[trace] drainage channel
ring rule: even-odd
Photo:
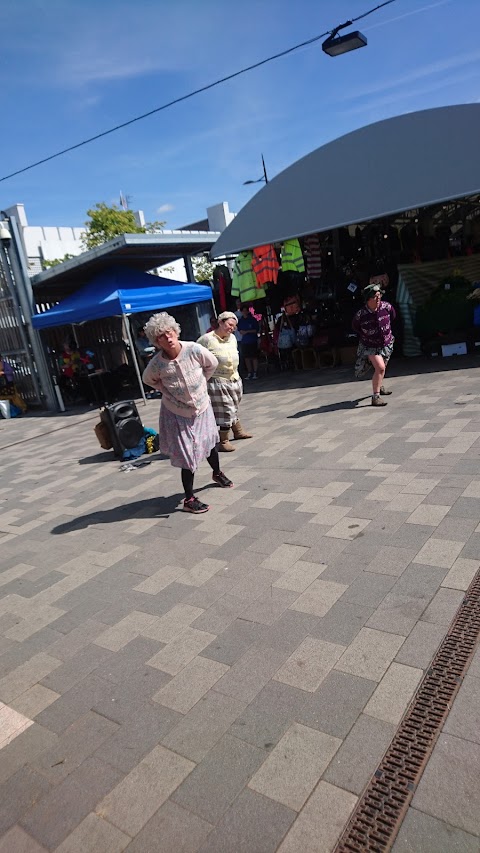
[[[405,715],[385,755],[361,797],[333,853],[384,853],[391,848],[443,725],[475,650],[480,634],[480,568],[468,590]]]

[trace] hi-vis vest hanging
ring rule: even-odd
[[[247,302],[262,298],[266,295],[263,287],[257,284],[257,280],[252,268],[253,255],[251,251],[244,251],[239,254],[235,260],[233,270],[231,296],[240,298],[242,302]]]
[[[278,280],[278,274],[279,266],[276,253],[273,245],[268,244],[257,247],[253,250],[253,256],[252,267],[256,277],[259,286],[270,283],[276,284]]]
[[[291,271],[301,273],[305,272],[305,266],[302,251],[298,239],[291,239],[284,242],[281,255],[282,271]]]

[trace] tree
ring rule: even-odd
[[[50,260],[42,259],[42,266],[44,270],[45,270],[63,263],[73,258],[75,255],[67,253],[61,258],[54,259]]]
[[[86,212],[90,219],[85,223],[86,232],[82,239],[82,245],[85,250],[91,249],[101,245],[115,237],[125,233],[155,233],[161,231],[165,223],[161,222],[149,223],[142,227],[138,225],[133,211],[123,209],[114,204],[109,206],[104,202],[100,202]]]
[[[194,277],[196,282],[208,281],[212,280],[215,267],[205,256],[198,256],[196,257],[192,257],[192,264],[194,272]]]

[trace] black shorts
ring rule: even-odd
[[[256,358],[258,355],[258,342],[252,343],[243,343],[242,341],[241,348],[241,353],[244,358]]]

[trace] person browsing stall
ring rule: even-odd
[[[259,323],[250,311],[248,305],[242,305],[241,314],[237,328],[241,338],[241,343],[239,346],[248,372],[247,379],[256,380],[258,367],[258,341]]]
[[[195,514],[208,512],[210,506],[203,503],[193,494],[194,474],[201,462],[206,459],[213,471],[212,478],[215,483],[224,488],[231,488],[234,483],[221,471],[217,448],[218,432],[207,388],[207,382],[218,366],[217,358],[204,347],[197,343],[179,340],[180,328],[174,317],[162,311],[152,316],[146,324],[145,329],[148,339],[159,351],[151,360],[143,374],[144,383],[162,393],[159,424],[159,450],[170,458],[171,465],[181,469],[181,477],[185,495],[183,510]]]

